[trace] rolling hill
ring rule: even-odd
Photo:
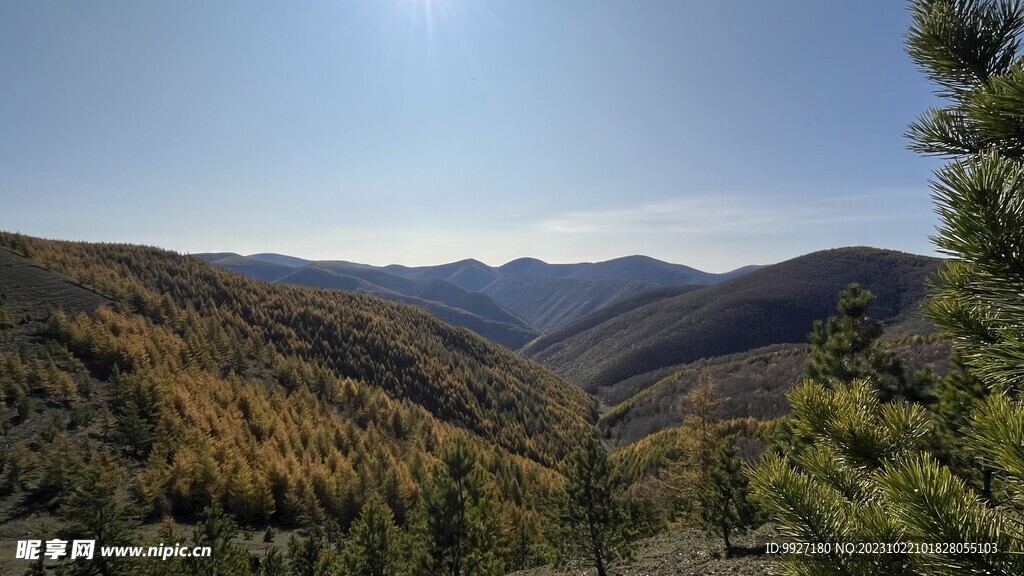
[[[381,267],[342,261],[311,261],[279,254],[259,254],[244,256],[232,253],[211,253],[196,255],[218,266],[267,282],[339,289],[374,295],[386,299],[416,305],[452,324],[466,328],[509,348],[518,349],[537,336],[556,329],[604,307],[658,288],[670,286],[715,284],[754,271],[758,266],[750,266],[724,274],[713,274],[643,256],[631,256],[598,263],[550,264],[531,258],[518,259],[499,267],[492,267],[472,259],[434,266],[412,267],[393,265]]]
[[[2,233],[4,279],[0,285],[6,294],[5,308],[19,315],[32,299],[64,310],[66,316],[88,311],[99,304],[112,302],[120,315],[124,310],[179,331],[169,317],[184,313],[217,316],[218,338],[245,337],[250,344],[271,348],[261,353],[280,355],[285,361],[310,362],[338,378],[351,379],[380,389],[398,400],[414,402],[442,421],[449,422],[502,446],[507,451],[550,463],[573,445],[563,433],[585,429],[594,409],[592,401],[581,391],[520,356],[434,318],[416,308],[340,291],[263,283],[217,269],[200,260],[150,248],[120,245],[55,242]],[[128,362],[111,357],[104,370]],[[77,296],[65,299],[59,295],[68,290]],[[208,344],[212,336],[207,334],[200,341]]]
[[[715,284],[744,274],[754,270],[758,266],[748,266],[728,273],[720,274],[707,273],[684,265],[672,264],[644,256],[635,255],[594,263],[560,264],[550,264],[534,258],[521,258],[510,262],[498,268],[502,275],[511,276],[527,276],[543,278],[572,278],[586,280],[627,280],[665,286],[671,286],[687,284]]]
[[[484,293],[543,333],[559,327],[616,302],[648,292],[659,287],[650,283],[624,280],[585,280],[573,278],[556,278],[525,276],[502,276],[483,289]]]
[[[501,276],[492,268],[474,259],[467,259],[462,261],[434,266],[416,267],[407,267],[399,265],[384,266],[384,270],[403,277],[414,279],[434,279],[448,281],[468,291],[478,292]]]
[[[664,368],[712,357],[738,353],[773,344],[805,342],[814,320],[834,314],[837,293],[849,283],[858,282],[876,294],[871,315],[887,323],[911,320],[917,315],[917,304],[925,297],[925,279],[938,268],[939,259],[869,248],[846,248],[818,252],[757,270],[727,282],[662,298],[636,300],[636,305],[595,313],[531,342],[522,352],[547,366],[560,375],[603,398],[622,398],[617,389],[626,385],[632,378]]]
[[[337,290],[265,283],[223,270],[196,258],[140,246],[49,241],[0,232],[0,401],[5,433],[0,472],[0,523],[8,534],[39,534],[52,528],[77,538],[97,536],[96,529],[79,524],[86,516],[125,531],[118,541],[148,543],[163,518],[192,524],[222,509],[249,529],[293,530],[303,526],[348,531],[367,498],[380,497],[403,531],[413,537],[424,491],[433,489],[442,457],[455,448],[467,450],[496,510],[530,529],[531,547],[542,543],[539,507],[559,480],[555,467],[592,429],[597,417],[596,402],[578,388],[513,352],[439,320],[415,307]],[[536,564],[539,557],[517,558],[501,557],[510,567]],[[0,562],[0,572],[10,572],[13,553]],[[115,573],[138,573],[122,561]],[[78,509],[66,505],[72,497],[83,503]]]
[[[513,349],[518,349],[539,334],[532,327],[497,304],[484,294],[469,291],[445,279],[427,276],[399,275],[382,268],[341,261],[311,262],[280,255],[256,255],[247,257],[234,254],[203,254],[198,256],[215,265],[247,276],[268,282],[334,289],[372,295],[388,300],[418,306],[450,324],[466,328],[494,342]]]
[[[702,373],[707,373],[715,382],[717,391],[723,401],[715,413],[722,419],[749,418],[768,420],[787,415],[790,409],[785,394],[805,377],[810,346],[780,344],[734,354],[699,360],[688,364],[668,367],[627,380],[604,400],[613,406],[602,414],[600,424],[607,438],[618,444],[630,444],[662,431],[682,424],[683,415],[680,400],[693,389]],[[899,328],[886,331],[881,340],[901,359],[909,377],[918,369],[930,366],[939,377],[951,371],[952,342],[944,335],[937,332],[925,335],[899,336]]]

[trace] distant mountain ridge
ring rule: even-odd
[[[869,315],[889,324],[908,322],[919,326],[924,323],[917,305],[926,297],[926,278],[936,271],[942,260],[887,250],[859,247],[820,251],[760,269],[724,283],[688,290],[667,288],[618,303],[548,333],[527,345],[521,352],[605,400],[619,400],[625,392],[635,393],[636,377],[664,368],[775,344],[806,342],[814,320],[836,314],[837,293],[849,283],[858,282],[877,296]]]
[[[266,253],[244,256],[233,253],[209,253],[195,255],[213,264],[266,282],[332,288],[373,295],[384,299],[416,305],[453,324],[467,328],[493,341],[517,350],[537,337],[617,302],[638,296],[650,290],[683,285],[709,285],[729,280],[758,268],[751,266],[723,274],[714,274],[644,256],[630,256],[597,263],[551,264],[532,258],[521,258],[495,268],[472,258],[435,266],[410,267],[397,264],[381,267],[344,261],[313,261],[280,254]]]

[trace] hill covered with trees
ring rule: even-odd
[[[850,283],[857,282],[877,295],[871,314],[878,319],[893,324],[921,318],[918,308],[925,297],[925,280],[938,269],[939,259],[869,248],[846,248],[818,252],[757,270],[724,283],[693,290],[664,288],[659,297],[641,296],[595,313],[531,342],[522,352],[603,399],[619,401],[639,391],[631,379],[666,368],[714,357],[744,352],[773,344],[805,342],[814,320],[827,317],[834,311],[836,294]],[[914,330],[928,329],[924,322]]]
[[[496,523],[493,531],[521,544],[517,554],[495,544],[495,562],[535,563],[544,545],[538,511],[543,498],[558,482],[557,464],[593,427],[596,405],[584,392],[515,354],[409,306],[332,290],[271,285],[224,271],[198,259],[140,246],[57,242],[4,233],[0,235],[0,291],[0,378],[7,443],[0,454],[0,485],[6,524],[42,513],[53,514],[70,531],[86,512],[69,504],[81,490],[95,489],[96,507],[130,524],[170,517],[183,521],[209,520],[211,505],[226,511],[245,526],[334,526],[345,533],[360,517],[362,503],[379,497],[404,534],[417,531],[434,490],[443,489],[444,456],[452,445],[464,445],[471,455],[467,465]]]

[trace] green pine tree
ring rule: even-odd
[[[925,391],[914,388],[907,379],[903,365],[890,350],[877,341],[883,332],[882,324],[866,315],[875,297],[871,292],[854,283],[840,292],[837,307],[841,315],[831,317],[824,321],[816,321],[809,337],[812,346],[811,355],[806,371],[808,377],[824,384],[851,382],[857,379],[869,379],[878,389],[882,400],[894,399],[923,400]]]
[[[291,574],[295,576],[320,576],[327,570],[331,569],[335,563],[336,557],[335,551],[328,541],[325,533],[315,524],[306,537],[302,538],[291,537],[288,546],[288,562]]]
[[[723,538],[726,556],[731,555],[733,548],[730,538],[732,534],[743,534],[756,523],[757,508],[750,499],[748,482],[741,459],[737,457],[737,449],[734,436],[729,436],[723,440],[718,450],[714,464],[709,473],[709,477],[700,494],[701,514],[704,525],[711,531]]]
[[[441,465],[436,467],[425,487],[422,510],[421,533],[426,544],[423,569],[426,573],[456,576],[480,576],[499,573],[501,564],[497,554],[498,521],[496,504],[483,475],[476,463],[476,456],[465,442],[457,442],[442,454]]]
[[[797,435],[810,439],[807,449],[789,459],[774,454],[768,456],[751,472],[751,486],[760,503],[777,524],[782,536],[793,542],[837,543],[854,542],[896,542],[901,540],[900,530],[888,511],[891,504],[882,498],[880,478],[889,464],[918,457],[929,422],[926,411],[915,403],[880,403],[876,389],[862,379],[851,384],[834,383],[830,388],[809,380],[787,394],[793,411],[791,422]],[[909,559],[908,555],[845,555],[834,551],[828,554],[800,555],[788,559],[786,568],[793,574],[908,574]]]
[[[183,559],[178,557],[171,557],[157,561],[146,559],[139,559],[133,573],[143,576],[176,576],[185,572],[183,565]],[[149,546],[174,546],[182,542],[182,536],[175,523],[171,517],[166,517],[161,524],[154,538],[150,541]]]
[[[84,539],[95,540],[97,549],[101,546],[122,546],[132,544],[132,535],[137,522],[119,491],[122,478],[122,472],[115,458],[104,450],[87,454],[70,474],[69,488],[65,492],[59,514],[68,522],[60,534],[64,540]],[[105,576],[131,573],[131,567],[128,560],[121,558],[107,558],[97,553],[89,560],[76,559],[70,566],[71,574],[101,574]]]
[[[636,534],[629,521],[629,505],[628,482],[618,471],[599,441],[591,437],[569,456],[563,471],[566,478],[565,486],[555,494],[549,510],[553,542],[559,547],[562,560],[575,559],[595,568],[599,576],[607,576],[610,564],[631,557]]]
[[[945,396],[970,414],[959,422],[943,421],[940,426],[956,426],[970,439],[978,459],[1006,484],[1010,501],[992,502],[939,461],[923,443],[930,419],[911,403],[881,403],[864,383],[834,385],[831,390],[812,381],[790,393],[795,425],[814,440],[813,448],[799,457],[794,467],[779,457],[770,457],[752,473],[752,486],[785,535],[796,541],[826,542],[853,541],[979,544],[979,550],[937,549],[910,555],[853,555],[799,556],[786,559],[786,574],[846,574],[1011,575],[1024,573],[1024,520],[1019,503],[1024,495],[1024,406],[1018,398],[1024,378],[1024,129],[1024,78],[1019,37],[1024,30],[1024,7],[1015,2],[995,0],[912,0],[913,23],[907,36],[908,52],[947,100],[947,106],[930,110],[908,129],[913,150],[952,158],[952,162],[938,172],[932,188],[941,222],[935,243],[950,259],[941,270],[925,313],[951,335],[967,373],[982,383],[980,396],[967,378],[947,383],[964,388]],[[939,418],[952,418],[940,405]]]
[[[953,336],[966,366],[990,387],[1016,394],[1021,386],[1023,324],[1020,320],[1024,309],[1024,215],[1021,175],[1024,164],[1024,139],[1020,136],[1024,110],[1017,95],[1024,89],[1024,70],[1020,63],[1020,35],[1024,28],[1024,9],[1014,1],[913,1],[914,23],[908,35],[908,51],[928,77],[939,85],[939,94],[947,98],[947,106],[928,110],[907,132],[916,151],[955,159],[937,173],[932,192],[942,224],[933,241],[951,259],[941,271],[936,293],[926,308],[928,315]]]
[[[186,574],[202,576],[245,576],[251,573],[249,555],[243,550],[232,543],[237,533],[237,527],[233,519],[218,505],[214,504],[204,509],[203,513],[204,519],[193,531],[191,543],[192,547],[211,547],[210,557],[191,557],[184,559],[183,566]]]
[[[279,552],[277,548],[270,548],[262,559],[257,572],[258,576],[287,576],[288,572],[286,568],[283,555]]]
[[[391,576],[397,573],[396,567],[397,551],[397,531],[391,509],[375,495],[365,502],[356,521],[352,527],[343,552],[342,561],[346,574],[353,576]]]
[[[959,355],[954,355],[953,362],[956,369],[937,381],[935,389],[936,403],[932,409],[936,417],[932,443],[932,450],[940,461],[987,499],[992,499],[993,469],[982,460],[970,436],[972,415],[988,396],[988,390],[980,380],[969,372]]]

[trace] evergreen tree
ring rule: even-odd
[[[837,308],[841,315],[831,317],[824,321],[816,321],[809,337],[812,348],[806,371],[808,377],[824,384],[851,382],[857,379],[869,379],[877,388],[884,402],[895,398],[913,400],[922,400],[925,392],[914,387],[908,382],[903,365],[893,353],[877,341],[884,329],[881,323],[869,317],[867,312],[874,299],[874,294],[854,283],[840,292]]]
[[[129,545],[136,522],[118,492],[122,478],[121,470],[113,456],[104,451],[89,453],[71,474],[71,479],[60,510],[67,523],[61,535],[64,540],[83,539],[95,540],[97,546],[120,546]],[[69,565],[72,574],[100,574],[104,576],[130,573],[131,569],[127,560],[122,558],[108,558],[96,553],[92,559],[78,559]]]
[[[237,527],[234,520],[217,504],[206,507],[203,512],[204,520],[193,530],[192,547],[211,547],[210,557],[189,557],[183,560],[183,565],[186,573],[199,576],[245,576],[251,573],[248,553],[233,544],[232,539],[237,535]]]
[[[505,525],[502,533],[506,536],[505,545],[505,572],[513,572],[530,568],[548,563],[550,555],[550,545],[545,541],[542,517],[536,510],[520,508],[506,502],[502,515]]]
[[[397,533],[391,509],[375,495],[367,500],[361,510],[358,518],[352,527],[348,540],[345,545],[342,561],[346,574],[353,576],[391,576],[396,574],[397,547],[396,543]]]
[[[500,570],[500,563],[496,553],[498,530],[496,505],[483,476],[476,464],[476,457],[465,442],[457,442],[442,454],[442,464],[435,468],[426,486],[423,501],[422,533],[427,547],[423,568],[427,573],[457,576],[471,576],[497,574]]]
[[[569,456],[563,472],[567,483],[554,497],[550,507],[552,539],[560,549],[563,561],[569,558],[578,559],[595,568],[599,576],[607,576],[609,564],[631,556],[635,537],[629,518],[628,482],[617,470],[599,441],[591,437]]]
[[[897,542],[904,539],[890,512],[891,502],[884,500],[881,479],[888,465],[919,456],[929,420],[923,408],[911,403],[888,404],[879,402],[875,388],[862,379],[851,384],[834,383],[830,388],[810,380],[791,391],[788,396],[793,412],[791,420],[795,434],[810,440],[806,449],[788,460],[778,455],[769,455],[751,473],[751,486],[761,504],[772,516],[784,537],[795,542]],[[845,555],[834,550],[829,554],[795,556],[787,560],[788,573],[829,575],[908,574],[909,556],[897,554],[871,555]]]
[[[1016,393],[1021,384],[1024,296],[1024,209],[1023,199],[1024,139],[1020,134],[1024,111],[1018,96],[1024,88],[1024,70],[1020,63],[1020,35],[1024,28],[1024,9],[1016,2],[988,0],[930,1],[916,0],[911,4],[914,21],[908,36],[908,51],[927,76],[939,85],[939,94],[947,98],[947,106],[929,110],[907,131],[914,150],[955,159],[937,173],[932,192],[942,224],[934,240],[939,250],[951,258],[940,272],[936,291],[925,312],[953,336],[966,366],[989,387]]]
[[[156,561],[144,559],[139,560],[133,572],[145,576],[175,576],[185,573],[183,559],[178,557],[170,557]],[[151,541],[150,546],[164,545],[169,546],[174,546],[182,541],[182,536],[175,523],[171,517],[166,517],[161,523],[155,539]]]
[[[941,222],[935,243],[950,259],[941,270],[925,313],[951,335],[968,374],[978,379],[984,390],[975,403],[961,400],[976,395],[965,378],[949,384],[962,386],[952,403],[977,405],[966,420],[942,424],[957,426],[970,438],[981,461],[1006,482],[1011,500],[1005,503],[987,500],[921,445],[928,422],[914,405],[903,403],[880,404],[862,383],[835,385],[831,391],[812,381],[790,393],[795,424],[815,440],[813,449],[802,455],[794,468],[778,457],[768,459],[753,473],[752,484],[786,536],[796,541],[828,542],[855,541],[980,544],[996,547],[972,551],[941,548],[903,557],[895,555],[808,557],[788,557],[785,570],[792,574],[864,574],[1011,575],[1024,573],[1024,520],[1019,507],[1024,481],[1024,407],[1018,398],[1024,375],[1024,129],[1024,68],[1021,64],[1019,35],[1024,31],[1024,7],[1015,2],[995,0],[912,0],[913,23],[907,37],[908,51],[949,104],[926,112],[908,131],[916,151],[949,157],[953,161],[938,172],[932,188]]]
[[[258,576],[287,576],[288,573],[286,569],[283,556],[279,553],[277,548],[270,548],[261,561],[258,572]]]
[[[314,525],[309,534],[304,538],[291,537],[288,545],[289,569],[294,576],[320,576],[332,570],[336,560],[335,551],[318,525]]]
[[[159,417],[160,393],[155,383],[145,377],[133,375],[126,375],[115,369],[113,376],[116,392],[113,405],[116,411],[118,439],[129,448],[132,455],[141,459],[148,455],[152,447],[156,423]]]
[[[742,460],[736,456],[737,452],[734,436],[729,436],[721,444],[714,464],[709,473],[709,478],[701,493],[701,511],[703,523],[707,528],[723,538],[726,557],[732,553],[731,534],[743,534],[749,528],[755,524],[757,508],[749,498],[748,480],[743,469]]]
[[[992,499],[993,469],[982,460],[969,435],[971,428],[971,416],[984,402],[988,395],[988,390],[980,380],[969,372],[959,355],[954,355],[953,361],[956,369],[938,381],[935,389],[936,403],[932,409],[936,417],[932,443],[934,453],[939,460],[978,491],[986,499]]]

